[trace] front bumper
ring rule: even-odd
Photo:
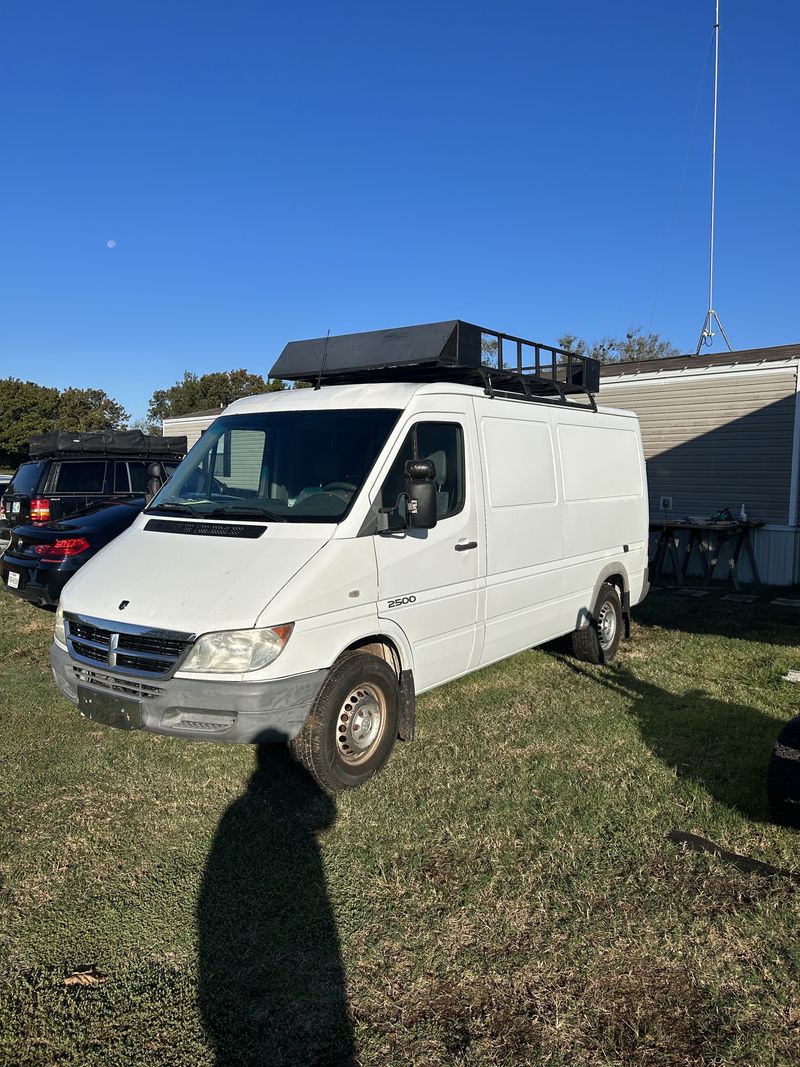
[[[257,743],[290,740],[298,734],[328,672],[324,669],[286,678],[258,682],[214,681],[134,676],[113,673],[98,664],[96,670],[72,660],[67,652],[54,643],[51,647],[51,664],[55,681],[62,694],[74,704],[78,704],[78,685],[100,695],[112,695],[137,700],[141,708],[142,728],[147,731],[198,740],[238,743]]]

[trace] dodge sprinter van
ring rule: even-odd
[[[458,321],[288,344],[271,374],[316,385],[237,400],[214,421],[133,525],[85,565],[65,587],[55,625],[51,664],[57,685],[85,716],[107,724],[195,739],[241,742],[288,741],[295,756],[328,791],[358,786],[383,766],[397,737],[413,739],[416,695],[560,635],[572,634],[575,654],[597,663],[610,661],[629,626],[629,610],[646,596],[648,515],[644,460],[637,416],[596,406],[597,364],[591,360]]]

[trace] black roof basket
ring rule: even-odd
[[[328,385],[362,382],[393,381],[454,381],[483,386],[488,395],[503,394],[533,399],[556,399],[565,403],[570,394],[587,394],[594,408],[593,393],[599,389],[599,361],[562,349],[491,330],[458,320],[437,323],[293,342],[288,343],[270,371],[270,377]]]

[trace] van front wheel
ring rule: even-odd
[[[615,586],[605,582],[601,588],[592,618],[588,626],[572,633],[572,646],[574,655],[579,659],[594,664],[606,664],[611,662],[616,654],[621,639],[623,622],[621,604],[619,594]]]
[[[358,787],[379,771],[387,761],[397,735],[400,697],[397,677],[386,662],[368,653],[356,651],[346,653],[334,664],[299,733],[289,744],[293,758],[304,767],[325,791],[335,792]]]

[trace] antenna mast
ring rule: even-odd
[[[732,348],[721,322],[714,308],[713,293],[714,244],[715,208],[716,158],[718,83],[719,36],[719,0],[716,0],[714,33],[715,44],[714,91],[713,118],[712,154],[710,236],[709,277],[709,304],[697,346],[696,355],[700,352],[702,345],[711,345],[714,335],[713,324],[716,323],[730,352]]]

